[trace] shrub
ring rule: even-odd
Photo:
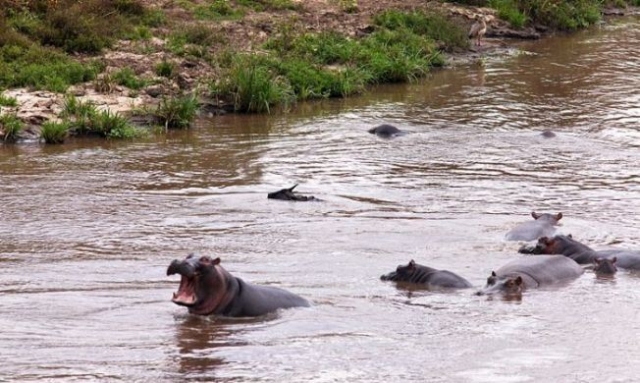
[[[6,142],[16,142],[18,135],[22,129],[23,125],[21,120],[14,114],[5,114],[0,116],[0,133],[2,133],[2,139]]]
[[[44,140],[46,144],[60,144],[64,142],[68,135],[70,127],[69,122],[65,121],[61,122],[48,121],[43,123],[42,128],[41,135]]]
[[[163,97],[154,114],[159,123],[163,125],[165,129],[174,128],[182,129],[183,128],[188,128],[196,116],[198,108],[198,103],[196,97],[192,95],[180,96],[182,97],[169,98]]]

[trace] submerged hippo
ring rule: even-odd
[[[602,277],[613,276],[617,271],[617,265],[616,267],[617,260],[617,256],[610,259],[598,257],[594,259],[594,271],[597,276]]]
[[[418,264],[412,259],[407,265],[399,265],[395,271],[381,276],[381,280],[388,281],[412,283],[423,285],[428,288],[451,288],[455,289],[468,288],[472,287],[471,283],[462,277],[452,272],[445,270],[439,270]]]
[[[551,138],[556,137],[556,135],[553,131],[549,130],[545,130],[541,132],[540,135],[545,138]]]
[[[594,263],[597,258],[610,259],[616,258],[616,266],[619,268],[633,270],[640,270],[640,251],[627,250],[621,249],[612,249],[597,251],[582,243],[572,238],[572,235],[557,235],[550,238],[546,237],[540,238],[534,248],[527,248],[524,247],[519,250],[521,253],[540,254],[560,254],[570,258],[580,264],[586,265]]]
[[[293,201],[306,201],[319,200],[312,196],[307,196],[295,193],[293,190],[299,185],[295,183],[295,185],[289,188],[279,190],[275,192],[268,193],[268,199],[273,199]]]
[[[547,286],[570,281],[580,276],[583,272],[583,268],[574,261],[568,258],[556,255],[545,255],[547,256],[527,257],[523,257],[515,259],[506,264],[497,270],[492,272],[491,276],[487,280],[487,284],[482,290],[478,292],[478,295],[493,294],[500,293],[508,297],[519,297],[527,289]]]
[[[390,138],[404,134],[404,132],[394,126],[387,124],[383,124],[378,126],[377,126],[368,130],[369,133],[374,134],[382,138]]]
[[[519,224],[505,235],[505,239],[509,241],[532,241],[544,236],[552,236],[555,232],[555,227],[563,216],[562,212],[554,215],[546,213],[540,214],[533,212],[531,214],[535,221],[529,221]]]
[[[190,314],[209,315],[213,314],[234,317],[246,317],[263,315],[282,308],[301,307],[306,307],[310,304],[304,299],[290,292],[274,287],[253,285],[233,276],[220,266],[220,258],[212,259],[206,256],[201,257],[191,254],[181,261],[175,259],[167,269],[167,275],[181,274],[181,281],[178,291],[173,294],[172,302],[187,307]]]

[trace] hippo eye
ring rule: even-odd
[[[207,256],[204,256],[200,258],[200,262],[203,263],[211,263],[211,259]]]

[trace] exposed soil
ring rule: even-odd
[[[468,50],[447,52],[449,66],[473,62],[484,56],[508,54],[512,49],[509,42],[515,39],[538,39],[546,33],[543,27],[514,30],[504,21],[498,19],[493,9],[432,1],[408,0],[358,0],[358,11],[349,13],[342,10],[337,0],[294,0],[299,5],[297,10],[250,12],[240,20],[215,22],[196,20],[173,0],[146,0],[148,7],[159,7],[167,14],[170,25],[154,32],[154,36],[168,36],[172,28],[182,28],[192,25],[213,30],[219,38],[206,48],[213,52],[231,49],[235,51],[257,51],[270,36],[279,32],[279,26],[286,25],[296,31],[336,31],[355,37],[372,32],[372,16],[387,9],[410,10],[425,10],[441,12],[467,30],[473,23],[476,15],[484,15],[488,26],[482,47],[471,46]],[[110,85],[99,87],[100,80],[72,87],[68,92],[74,94],[81,101],[93,101],[100,110],[107,108],[114,112],[125,113],[137,107],[152,106],[164,95],[204,88],[205,84],[216,79],[219,75],[216,68],[211,66],[203,60],[182,58],[171,54],[162,38],[153,38],[148,41],[121,41],[114,49],[107,51],[100,57],[107,66],[104,76],[118,69],[129,67],[139,76],[154,80],[155,84],[139,91],[135,91],[119,86]],[[16,98],[19,106],[15,108],[3,108],[3,112],[14,112],[29,125],[23,134],[24,138],[38,138],[39,126],[45,120],[56,119],[63,106],[64,98],[59,94],[43,91],[31,91],[27,89],[11,89],[4,94]],[[171,79],[159,77],[154,73],[154,67],[164,60],[174,63],[177,74]],[[214,109],[223,110],[225,106],[213,104]]]

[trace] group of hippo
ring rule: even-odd
[[[516,258],[491,273],[484,287],[476,295],[487,295],[500,294],[507,299],[520,298],[524,290],[569,282],[583,274],[585,265],[591,266],[598,275],[613,275],[619,269],[640,270],[640,251],[613,249],[597,251],[567,235],[555,234],[555,227],[563,214],[539,214],[532,212],[534,220],[520,224],[506,234],[505,239],[516,241],[538,241],[534,246],[524,246],[519,249],[520,253],[532,255]],[[300,296],[276,287],[254,285],[232,275],[220,265],[220,259],[190,254],[183,260],[174,260],[167,269],[167,275],[179,274],[181,278],[180,285],[172,300],[176,304],[187,307],[190,313],[201,315],[219,315],[235,317],[260,316],[279,309],[309,306],[309,302]],[[381,276],[381,280],[414,285],[435,290],[462,289],[474,287],[468,280],[450,271],[434,269],[411,260],[408,264],[398,266],[396,270]]]
[[[617,271],[617,267],[631,269],[640,269],[640,252],[619,250],[596,251],[568,236],[555,235],[555,228],[563,214],[539,214],[532,212],[533,221],[522,223],[507,233],[505,239],[511,241],[538,241],[535,247],[522,247],[519,252],[537,255],[515,259],[490,274],[484,288],[476,293],[480,295],[501,294],[508,298],[520,297],[524,290],[573,280],[583,273],[583,265],[593,265],[595,273],[611,275]],[[273,287],[254,285],[232,275],[220,265],[220,259],[190,254],[183,260],[174,260],[167,269],[167,275],[179,274],[181,278],[180,285],[172,300],[176,304],[187,307],[190,313],[201,315],[219,315],[237,317],[263,315],[278,309],[309,306],[309,302],[303,298],[285,290]],[[408,264],[398,266],[395,271],[381,276],[382,280],[415,285],[430,289],[458,289],[471,288],[472,284],[464,278],[450,271],[436,269],[418,264],[412,259]],[[320,201],[319,199],[294,192],[297,185],[267,194],[269,199],[293,201]],[[371,128],[368,132],[382,138],[392,138],[406,133],[391,125],[385,124]],[[552,131],[543,131],[542,136],[549,139],[555,136]]]

